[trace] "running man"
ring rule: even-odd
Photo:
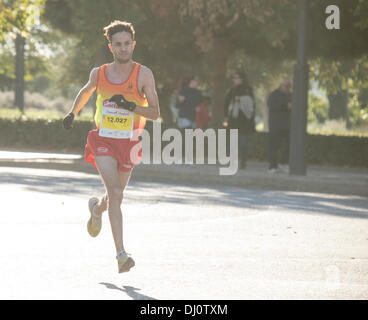
[[[123,233],[121,205],[125,188],[128,183],[133,167],[142,158],[140,142],[138,138],[145,126],[146,118],[156,120],[160,114],[159,104],[154,77],[150,69],[132,60],[133,52],[136,44],[134,27],[130,22],[115,21],[103,29],[108,42],[108,46],[114,58],[114,62],[92,69],[88,83],[78,93],[69,114],[63,119],[63,128],[68,129],[72,128],[73,119],[86,104],[95,89],[97,94],[96,111],[94,118],[97,129],[89,132],[85,149],[85,160],[92,163],[99,173],[106,190],[102,198],[93,197],[89,200],[88,205],[91,216],[87,224],[87,230],[92,237],[96,237],[100,232],[102,225],[102,213],[107,210],[117,254],[118,268],[119,273],[129,271],[135,264],[134,260],[126,253],[123,243]],[[138,149],[140,152],[130,152]],[[131,157],[131,153],[137,155]]]

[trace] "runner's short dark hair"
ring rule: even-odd
[[[113,34],[123,31],[130,33],[132,37],[133,42],[134,41],[135,35],[135,31],[133,26],[131,23],[124,21],[114,20],[116,21],[111,22],[108,26],[104,27],[104,34],[107,39],[109,43],[111,43]]]

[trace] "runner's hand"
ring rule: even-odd
[[[125,99],[123,95],[114,95],[108,100],[111,102],[115,102],[118,106],[130,111],[134,111],[136,105],[134,102],[130,102]]]
[[[69,113],[63,120],[62,124],[64,129],[68,130],[72,128],[73,128],[72,123],[74,119],[74,115],[73,113]]]

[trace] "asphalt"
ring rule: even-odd
[[[246,169],[240,169],[233,175],[220,175],[220,169],[227,166],[202,164],[186,165],[140,164],[135,167],[132,174],[131,180],[141,181],[175,183],[187,183],[193,185],[213,185],[225,187],[230,186],[251,189],[277,190],[290,191],[315,192],[348,195],[354,195],[368,197],[368,168],[352,168],[308,166],[306,175],[291,175],[286,171],[273,174],[268,173],[267,163],[249,162]],[[96,169],[90,164],[86,163],[81,154],[72,154],[48,152],[33,152],[29,151],[1,150],[0,155],[0,167],[36,168],[43,169],[61,170],[97,174]]]
[[[196,186],[192,184],[131,181],[125,191],[122,205],[124,246],[137,263],[129,273],[118,274],[116,259],[108,212],[103,213],[101,233],[95,239],[89,236],[86,226],[89,219],[88,200],[93,195],[102,196],[104,187],[98,175],[70,171],[1,167],[0,172],[0,191],[1,197],[0,241],[1,245],[0,299],[51,300],[149,300],[146,305],[153,300],[244,300],[253,299],[332,300],[353,299],[366,300],[368,296],[368,198],[364,197],[288,191],[252,190],[244,188],[213,186]],[[148,316],[147,319],[166,319],[167,317]],[[172,319],[182,318],[178,309]],[[188,314],[184,319],[199,318]],[[234,310],[229,304],[229,314]],[[133,315],[132,319],[142,319]]]

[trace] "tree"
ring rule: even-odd
[[[364,55],[359,58],[350,58],[331,60],[327,60],[327,58],[320,58],[315,60],[312,66],[312,76],[315,80],[319,81],[320,87],[326,90],[329,101],[329,119],[341,119],[349,121],[348,102],[351,97],[354,97],[356,91],[363,93],[368,87],[368,55]],[[360,98],[358,92],[358,98],[364,110],[364,99]]]
[[[187,0],[182,2],[182,14],[193,18],[197,26],[194,32],[198,38],[197,44],[213,58],[215,70],[213,74],[214,96],[216,112],[215,123],[219,123],[222,108],[221,103],[221,98],[223,90],[223,82],[221,78],[226,70],[226,62],[229,58],[231,52],[237,49],[243,50],[249,58],[265,60],[272,58],[273,64],[279,64],[284,60],[296,59],[296,1],[279,1],[275,2],[265,1]],[[329,31],[325,25],[326,15],[325,10],[331,3],[325,0],[311,0],[307,2],[309,6],[308,31],[309,36],[308,51],[310,59],[324,58],[328,61],[358,58],[368,52],[368,44],[366,40],[368,36],[368,24],[365,17],[368,13],[368,5],[366,1],[358,0],[346,1],[338,0],[333,2],[340,7],[341,17],[341,30]]]
[[[15,95],[15,104],[23,113],[24,105],[24,76],[25,72],[24,67],[24,51],[26,39],[31,32],[33,25],[37,24],[44,0],[2,0],[0,3],[0,20],[1,24],[0,35],[0,39],[3,39],[11,33],[15,36],[15,46],[16,50],[15,69],[16,78]]]
[[[204,51],[211,61],[213,66],[211,74],[213,90],[213,109],[212,126],[220,126],[223,118],[223,99],[225,87],[224,76],[227,72],[227,66],[232,53],[238,50],[243,50],[249,58],[255,57],[259,59],[268,58],[271,51],[275,62],[290,56],[290,52],[283,50],[282,42],[287,42],[289,38],[289,31],[285,19],[294,19],[290,14],[295,6],[292,2],[283,0],[271,5],[269,1],[238,1],[216,0],[207,1],[203,0],[187,0],[182,2],[181,11],[182,16],[189,16],[193,18],[197,26],[194,31],[197,45]]]
[[[128,20],[135,25],[137,45],[135,51],[135,59],[149,66],[154,71],[161,104],[161,115],[166,123],[170,123],[172,118],[169,106],[169,100],[173,91],[177,88],[180,78],[189,73],[203,73],[202,53],[193,44],[192,24],[178,24],[179,18],[178,10],[180,2],[176,1],[159,0],[154,2],[142,1],[118,1],[108,0],[104,2],[100,1],[80,0],[48,0],[46,4],[44,18],[51,26],[60,30],[70,37],[75,39],[76,45],[68,49],[68,62],[65,66],[64,71],[63,83],[70,84],[74,83],[79,84],[85,82],[92,67],[101,65],[112,61],[112,57],[107,48],[107,44],[103,34],[103,27],[115,19]]]
[[[45,18],[55,27],[76,39],[76,46],[69,51],[73,54],[66,68],[71,81],[82,83],[86,80],[91,67],[108,61],[111,57],[106,50],[106,43],[102,36],[102,28],[111,21],[116,19],[132,21],[135,26],[137,33],[136,59],[151,67],[157,77],[157,85],[162,103],[162,114],[165,121],[170,121],[170,113],[166,100],[177,86],[178,81],[182,75],[194,72],[203,75],[212,91],[214,106],[213,126],[221,125],[223,114],[223,99],[226,87],[225,80],[229,64],[235,52],[241,51],[249,60],[257,60],[264,69],[269,68],[273,73],[283,70],[282,65],[285,61],[293,61],[296,56],[296,24],[297,12],[295,0],[281,0],[272,2],[268,0],[162,0],[150,1],[140,0],[132,1],[52,0],[46,1]],[[358,58],[368,51],[367,35],[368,29],[365,17],[368,12],[368,5],[360,0],[343,1],[339,0],[334,1],[341,8],[341,30],[328,31],[325,26],[326,15],[325,10],[330,3],[326,0],[309,0],[309,7],[309,56],[311,60],[325,59],[329,61],[336,59],[344,60],[350,57]]]
[[[323,23],[326,16],[324,9],[331,3],[323,0],[318,2],[313,1],[311,5],[311,9],[314,14],[310,29],[310,54],[313,59],[314,66],[312,69],[312,76],[319,81],[321,87],[326,89],[330,105],[329,110],[329,119],[340,119],[348,120],[348,100],[350,95],[349,90],[356,88],[363,88],[368,84],[367,69],[366,63],[367,59],[368,46],[366,41],[368,34],[368,25],[365,18],[368,12],[368,7],[366,2],[360,0],[346,1],[337,0],[333,2],[340,10],[341,19],[340,24],[341,26],[339,30],[328,30]]]

